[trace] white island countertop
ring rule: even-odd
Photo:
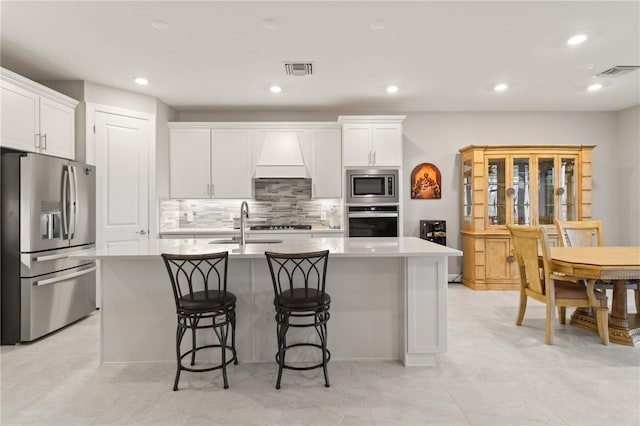
[[[461,251],[414,237],[408,237],[390,238],[386,237],[372,238],[357,238],[325,237],[303,239],[297,238],[283,239],[281,243],[262,243],[241,245],[210,243],[221,240],[193,239],[152,239],[113,244],[108,247],[89,250],[78,253],[74,257],[86,259],[119,259],[142,258],[158,258],[162,253],[183,254],[201,254],[211,252],[228,251],[230,258],[236,257],[245,258],[263,258],[265,251],[289,253],[318,251],[328,249],[331,256],[342,257],[406,257],[445,256],[463,256]]]

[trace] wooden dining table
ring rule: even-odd
[[[577,278],[595,281],[599,279],[613,282],[613,292],[611,309],[608,325],[610,342],[632,346],[640,341],[640,313],[628,314],[627,309],[627,296],[626,279],[640,279],[640,246],[616,247],[550,247],[551,267],[552,272]],[[597,327],[595,319],[589,310],[577,309],[571,317],[571,324],[593,331],[597,333]]]

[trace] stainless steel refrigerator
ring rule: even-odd
[[[50,333],[87,315],[96,309],[96,264],[92,261],[74,259],[69,257],[74,252],[95,247],[95,167],[45,155],[3,152],[1,172],[1,274],[0,296],[1,314],[1,344],[12,344],[31,341]]]

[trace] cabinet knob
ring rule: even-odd
[[[507,255],[506,261],[511,264],[511,262],[512,264],[515,260],[514,256],[510,255],[508,257]]]
[[[565,193],[565,189],[563,187],[559,187],[557,191],[558,195],[563,195]]]
[[[508,188],[506,192],[507,195],[510,196],[510,197],[515,195],[515,191],[514,188]]]
[[[142,230],[135,232],[141,235],[146,235],[147,231],[146,233],[146,230]]]

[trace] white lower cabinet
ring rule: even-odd
[[[170,133],[170,198],[251,198],[251,130],[240,129],[178,128],[171,128]]]
[[[0,146],[31,152],[35,152],[73,160],[75,156],[75,109],[78,103],[77,101],[5,69],[0,69],[1,74],[1,127]]]

